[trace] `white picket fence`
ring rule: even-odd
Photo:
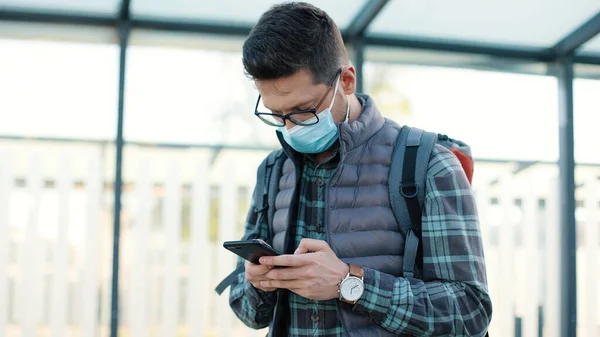
[[[165,336],[264,336],[265,331],[253,331],[243,326],[228,307],[228,291],[218,298],[213,287],[234,268],[235,257],[221,247],[221,241],[239,238],[255,177],[255,170],[265,152],[224,151],[211,166],[211,151],[175,149],[129,147],[125,149],[120,271],[120,337]],[[0,271],[0,316],[0,336],[14,337],[55,336],[108,337],[110,318],[110,289],[112,261],[113,154],[109,148],[56,146],[11,144],[0,148]],[[514,336],[517,316],[524,337],[538,337],[539,308],[543,307],[543,337],[558,336],[559,253],[557,167],[537,165],[515,175],[511,164],[478,164],[474,184],[484,237],[489,284],[494,306],[491,336]],[[578,200],[583,203],[577,213],[580,244],[578,250],[578,327],[580,336],[599,336],[600,313],[598,309],[600,240],[600,199],[599,168],[578,168]],[[210,226],[215,217],[219,223]]]

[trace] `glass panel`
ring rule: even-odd
[[[68,13],[67,12],[97,14],[113,14],[117,13],[121,0],[88,0],[84,1],[54,0],[0,0],[0,7],[5,7],[13,9],[36,11],[52,11]]]
[[[582,24],[600,10],[600,2],[585,0],[568,0],[553,1],[551,5],[543,0],[525,2],[514,0],[509,1],[495,0],[489,1],[467,0],[456,2],[426,0],[422,1],[390,1],[371,26],[370,33],[396,34],[407,36],[467,41],[534,46],[551,46]]]
[[[599,33],[596,37],[584,44],[580,51],[580,52],[587,53],[593,53],[599,55],[600,55],[600,35]]]
[[[578,78],[596,79],[596,80],[600,79],[600,65],[580,64],[576,64],[575,67],[575,76]]]
[[[0,265],[0,306],[4,308],[0,322],[2,336],[106,336],[109,332],[112,253],[113,179],[115,147],[113,143],[99,140],[114,137],[115,123],[118,48],[113,45],[94,45],[27,40],[0,40],[0,175]],[[48,137],[59,137],[64,139],[54,140]]]
[[[143,46],[132,46],[129,50],[128,56],[125,125],[125,137],[130,141],[173,143],[186,143],[210,145],[263,146],[276,146],[275,128],[268,126],[259,120],[253,113],[258,93],[251,81],[244,76],[240,53],[198,49],[166,48]]]
[[[558,156],[558,148],[550,141],[557,136],[557,96],[556,80],[552,77],[489,72],[461,69],[385,64],[368,62],[365,66],[365,87],[367,92],[379,98],[380,109],[389,117],[401,123],[417,125],[456,137],[475,144],[474,152],[478,158],[522,160],[556,160]],[[489,133],[484,131],[486,127],[491,127],[491,122],[494,126],[494,130],[498,130],[498,137],[489,137]],[[523,146],[523,137],[503,137],[505,133],[524,135],[527,139],[527,146]],[[536,125],[535,130],[530,129],[532,125]]]
[[[0,44],[0,75],[0,131],[0,135],[9,135],[96,139],[114,139],[116,132],[116,112],[118,73],[118,45],[89,44],[1,39]]]
[[[159,0],[138,0],[132,2],[132,14],[138,17],[150,17],[168,19],[177,19],[200,20],[212,22],[218,22],[253,25],[258,19],[262,13],[269,9],[273,5],[281,2],[280,1],[268,0],[259,1],[225,0],[212,2],[210,6],[204,5],[200,5],[197,1],[191,0],[173,0],[168,2]],[[330,15],[340,28],[346,27],[350,22],[354,15],[359,12],[366,0],[317,0],[310,3],[324,10]]]
[[[115,29],[111,27],[102,27],[62,24],[53,24],[25,22],[0,21],[0,39],[26,40],[28,39],[65,42],[99,43],[105,45],[118,44],[118,34],[115,33]]]
[[[593,163],[600,164],[600,158],[598,155],[597,147],[600,142],[598,139],[597,128],[600,123],[600,102],[598,98],[598,93],[600,93],[600,80],[576,79],[574,83],[574,101],[575,115],[574,119],[575,127],[575,156],[577,162],[586,163]]]
[[[430,66],[493,71],[538,75],[544,75],[548,73],[548,64],[539,62],[535,62],[494,57],[490,56],[448,52],[436,52],[413,49],[407,49],[387,47],[370,47],[366,49],[366,57],[369,61],[397,64]]]
[[[600,286],[597,281],[600,271],[600,262],[598,258],[600,251],[600,160],[597,154],[597,147],[599,143],[597,133],[597,125],[600,125],[598,92],[600,92],[600,80],[578,79],[574,81],[574,112],[576,175],[576,208],[575,215],[577,227],[577,290],[578,334],[592,336],[598,335],[600,331],[598,322]]]

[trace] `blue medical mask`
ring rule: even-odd
[[[301,153],[310,154],[321,153],[328,149],[339,138],[339,131],[331,113],[331,109],[334,103],[338,88],[339,81],[339,77],[337,78],[334,95],[329,107],[318,114],[318,123],[311,125],[297,125],[289,129],[282,127],[279,128],[285,140],[292,148]],[[345,123],[349,117],[349,104],[348,104]],[[313,117],[310,121],[314,121],[317,117]]]

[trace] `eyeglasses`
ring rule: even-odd
[[[319,102],[314,108],[302,110],[294,111],[287,114],[270,113],[258,111],[261,100],[261,95],[259,95],[256,104],[254,114],[265,123],[272,126],[277,127],[285,126],[285,121],[288,120],[297,125],[301,125],[306,126],[313,125],[319,122],[319,119],[317,115],[318,110],[334,86],[336,81],[342,70],[340,67],[335,76],[329,84],[329,87]]]

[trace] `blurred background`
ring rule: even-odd
[[[207,336],[264,336],[265,331],[253,331],[240,324],[227,305],[228,290],[218,298],[213,287],[234,268],[235,257],[220,246],[223,241],[240,238],[259,162],[278,145],[273,130],[252,115],[257,93],[241,66],[241,45],[260,14],[279,1],[105,0],[0,0],[0,336],[17,337],[52,336],[86,337]],[[340,27],[358,75],[358,91],[372,95],[385,116],[398,122],[446,134],[471,144],[476,161],[473,187],[476,194],[484,239],[490,290],[494,306],[491,336],[600,336],[600,264],[600,164],[598,132],[600,120],[600,35],[600,3],[596,0],[493,0],[489,1],[321,0],[309,1],[328,12]]]

